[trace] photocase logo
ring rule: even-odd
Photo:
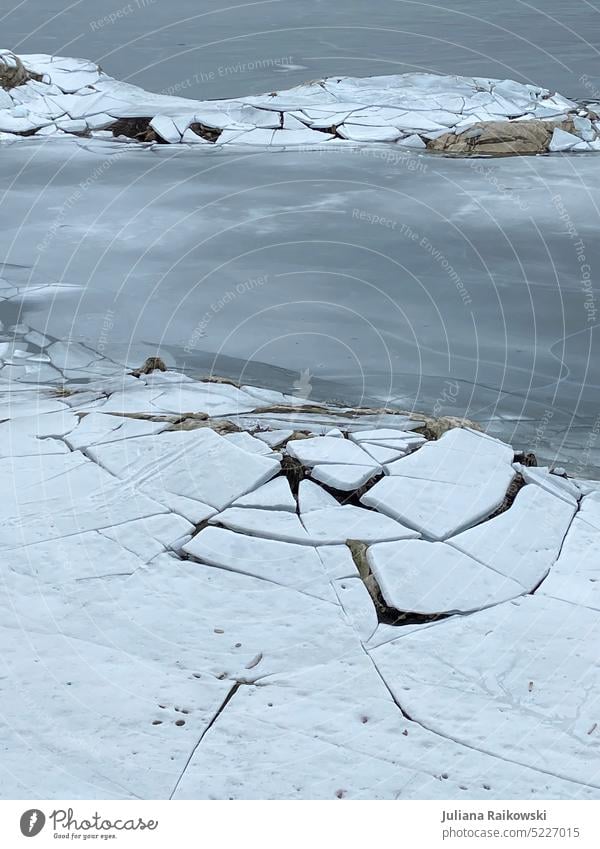
[[[31,809],[24,812],[20,819],[20,828],[23,835],[27,837],[32,837],[38,835],[45,825],[46,818],[43,812],[38,809]]]

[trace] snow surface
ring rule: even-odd
[[[133,378],[124,367],[94,354],[56,347],[57,369],[98,368],[98,378],[71,378],[67,392],[10,382],[0,461],[0,539],[5,553],[0,594],[4,753],[0,767],[2,797],[101,798],[481,798],[599,798],[600,774],[593,703],[600,533],[600,497],[594,488],[516,463],[511,446],[469,429],[452,428],[435,442],[422,439],[402,416],[344,411],[302,412],[294,398],[185,378],[172,370]],[[321,424],[330,435],[290,440],[265,424],[271,404],[293,407],[294,427],[308,433]],[[408,454],[381,466],[365,451],[390,437],[406,441]],[[527,481],[504,511],[489,519],[518,470]],[[248,414],[259,420],[238,432],[232,424]],[[398,614],[392,625],[382,612],[379,598]]]

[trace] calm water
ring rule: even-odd
[[[591,85],[599,89],[598,48],[600,41],[600,13],[588,0],[439,0],[434,4],[413,0],[269,0],[237,4],[222,0],[77,0],[68,4],[58,0],[2,0],[0,7],[2,41],[17,52],[40,52],[81,56],[98,61],[112,75],[158,91],[176,89],[185,96],[208,98],[259,92],[333,74],[367,75],[418,70],[504,77],[537,82],[573,95],[587,91],[580,77],[587,74]]]

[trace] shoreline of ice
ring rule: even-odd
[[[553,152],[588,152],[600,150],[600,103],[581,104],[543,88],[507,80],[419,73],[365,78],[331,77],[306,83],[291,89],[233,99],[199,101],[152,93],[110,77],[91,61],[40,54],[18,55],[2,49],[0,59],[0,140],[11,141],[28,137],[70,137],[115,138],[149,144],[181,144],[207,150],[213,148],[255,148],[298,149],[329,148],[384,143],[408,154],[431,152],[449,155],[520,155]]]

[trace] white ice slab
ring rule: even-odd
[[[83,369],[90,366],[94,361],[100,359],[96,353],[80,344],[75,342],[67,342],[57,341],[47,347],[46,352],[50,357],[53,365],[58,369],[62,371],[67,370]]]
[[[558,475],[551,474],[549,468],[545,467],[528,467],[515,462],[514,467],[522,476],[526,483],[531,483],[539,486],[557,497],[561,498],[575,507],[581,495],[581,492],[575,483]]]
[[[165,512],[165,508],[87,459],[77,451],[71,454],[45,455],[42,463],[39,456],[9,458],[0,460],[0,489],[4,494],[0,507],[0,545],[10,548],[90,530],[111,527],[127,521]]]
[[[334,580],[333,585],[336,594],[343,609],[362,642],[366,643],[371,638],[378,626],[378,619],[374,604],[364,583],[360,577],[347,577]]]
[[[19,388],[12,383],[9,391],[5,391],[0,383],[0,403],[2,407],[2,419],[15,419],[23,417],[36,416],[53,412],[68,410],[68,405],[54,393],[49,387],[32,390],[26,386]]]
[[[173,493],[162,489],[158,486],[151,486],[155,500],[170,511],[177,514],[196,526],[197,525],[206,521],[216,514],[217,510],[213,507],[204,503],[204,502]]]
[[[600,611],[600,528],[588,523],[580,512],[573,521],[566,536],[559,557],[553,565],[548,576],[543,582],[537,592],[542,595],[550,596]]]
[[[329,493],[317,484],[307,479],[300,480],[298,491],[298,501],[301,514],[314,510],[318,510],[329,507],[335,507],[339,506],[339,502]]]
[[[249,507],[266,509],[287,511],[295,513],[297,508],[296,501],[291,491],[287,478],[283,477],[277,477],[251,492],[233,502],[233,507]]]
[[[425,442],[425,438],[408,431],[386,427],[372,429],[360,430],[350,433],[350,440],[360,443],[364,442],[377,443],[388,440],[403,440],[407,439],[414,440],[418,442]]]
[[[43,414],[38,416],[26,416],[0,423],[0,457],[10,457],[69,453],[69,449],[62,438],[78,425],[78,418],[70,411],[63,410],[56,412]]]
[[[482,481],[478,486],[464,486],[442,481],[421,480],[417,478],[398,476],[385,477],[376,483],[361,499],[362,503],[398,520],[433,540],[444,540],[490,515],[501,504],[511,478],[512,471],[503,473],[503,477],[492,475],[489,482]],[[406,457],[397,462],[405,462]]]
[[[265,687],[240,687],[192,758],[175,798],[330,799],[480,799],[484,796],[506,799],[594,798],[594,790],[465,747],[403,718],[363,650],[342,656],[338,654],[325,663],[272,676]]]
[[[508,470],[512,474],[511,464],[514,454],[512,447],[462,428],[455,428],[445,432],[439,440],[426,442],[419,451],[388,465],[387,470],[390,475],[397,475],[471,486],[483,480],[489,481],[497,471],[504,481]]]
[[[206,145],[210,144],[210,142],[190,129],[187,129],[183,132],[181,140],[183,144],[199,144]]]
[[[121,544],[118,538],[122,528],[134,527],[138,521],[145,523],[160,522],[166,524],[172,517],[165,515],[130,522],[100,531],[93,530],[35,543],[7,551],[4,557],[4,566],[13,574],[35,578],[38,589],[31,601],[34,611],[37,603],[36,595],[43,596],[49,586],[66,588],[69,584],[131,574],[147,562],[138,552]],[[11,577],[6,575],[6,589],[9,595],[12,584]]]
[[[585,141],[593,141],[596,137],[596,133],[593,124],[588,118],[576,116],[573,119],[573,124],[577,134]]]
[[[545,576],[558,556],[563,541],[575,512],[575,507],[541,488],[531,484],[523,487],[518,493],[511,507],[500,515],[449,539],[450,544],[498,572],[517,581],[528,591],[532,591]]]
[[[311,511],[301,514],[301,520],[311,540],[317,545],[343,543],[349,539],[359,540],[366,543],[413,538],[419,536],[417,532],[402,525],[396,521],[379,513],[351,505],[340,505]]]
[[[154,492],[160,498],[165,492],[194,499],[222,510],[235,499],[265,483],[279,471],[280,466],[277,460],[244,451],[232,444],[209,428],[201,428],[193,431],[172,431],[89,448],[88,453],[99,464],[124,481],[146,492]]]
[[[250,414],[230,417],[239,425],[246,428],[258,426],[276,428],[292,428],[296,430],[307,431],[323,435],[333,427],[339,427],[345,431],[351,432],[375,425],[392,424],[406,430],[422,427],[425,423],[417,420],[413,421],[400,415],[390,414],[376,414],[348,415],[349,410],[332,408],[330,412],[314,413],[295,411],[288,413],[260,413],[260,405],[257,405],[257,412]],[[303,401],[299,398],[298,403]]]
[[[205,383],[191,384],[187,383],[168,389],[160,394],[156,394],[151,403],[156,411],[160,411],[179,414],[205,412],[210,416],[219,416],[253,410],[258,406],[255,400],[234,386],[228,384],[212,383]]]
[[[113,577],[104,581],[80,581],[69,587],[45,587],[42,599],[35,578],[10,572],[0,588],[0,605],[3,621],[20,631],[26,627],[45,634],[56,632],[57,622],[64,635],[115,648],[121,647],[134,657],[146,658],[193,672],[207,670],[212,674],[236,680],[252,681],[275,672],[323,662],[330,657],[356,650],[358,643],[338,604],[264,580],[163,554],[128,577]],[[11,590],[7,605],[6,589]]]
[[[438,734],[503,759],[596,788],[600,787],[597,730],[598,725],[596,693],[600,684],[600,671],[597,661],[597,647],[600,636],[600,621],[595,610],[536,595],[513,600],[464,617],[455,617],[372,650],[371,655],[398,702],[410,716]]]
[[[204,563],[278,584],[327,601],[335,601],[328,575],[315,549],[306,545],[298,545],[271,539],[258,538],[223,528],[207,527],[184,546],[184,550]]]
[[[14,629],[2,628],[3,659],[0,692],[3,703],[1,733],[6,745],[3,754],[3,791],[9,797],[22,788],[37,798],[83,797],[90,798],[168,798],[186,764],[191,750],[218,710],[230,688],[231,683],[204,672],[200,680],[188,670],[132,655],[126,644],[105,646],[59,634],[40,634],[30,630],[27,641]],[[57,757],[57,740],[60,740],[60,757]]]
[[[169,143],[177,143],[181,141],[182,134],[183,130],[180,132],[173,119],[167,116],[161,115],[157,115],[150,121],[150,125],[155,132],[165,141]]]
[[[590,489],[591,490],[581,502],[578,516],[596,528],[600,530],[600,487]]]
[[[288,439],[293,435],[293,430],[288,430],[284,429],[282,430],[268,431],[256,432],[255,437],[265,442],[272,449],[276,448]]]
[[[578,136],[563,130],[558,127],[555,127],[549,146],[550,152],[560,152],[567,151],[579,144],[581,140]]]
[[[377,463],[384,465],[402,457],[408,452],[408,449],[404,447],[396,448],[364,442],[360,445]]]
[[[44,348],[51,344],[51,339],[42,333],[35,330],[30,330],[25,336],[25,340],[30,343],[39,347]]]
[[[319,132],[305,127],[302,129],[298,128],[294,129],[286,129],[276,130],[273,134],[271,142],[272,145],[294,146],[309,145],[319,145],[333,138],[334,134]]]
[[[327,545],[317,547],[317,552],[331,581],[341,578],[358,577],[359,573],[349,548],[345,545]]]
[[[142,563],[148,563],[153,558],[167,550],[180,550],[182,540],[187,540],[194,531],[194,525],[179,515],[173,514],[163,514],[120,524],[112,528],[106,528],[99,532],[105,537],[118,543],[125,550],[134,553]]]
[[[367,559],[387,604],[401,611],[425,614],[465,612],[479,609],[518,596],[524,592],[523,587],[515,581],[504,577],[444,543],[419,540],[406,540],[398,542],[384,542],[370,546],[367,552]]]
[[[342,125],[338,127],[338,134],[343,138],[354,141],[361,142],[395,142],[401,135],[400,130],[389,126],[367,126],[346,121]]]
[[[273,453],[269,446],[245,431],[224,434],[224,438],[229,442],[242,450],[251,453],[267,456],[272,456]]]
[[[399,139],[397,143],[399,146],[417,150],[422,150],[426,149],[426,144],[420,136],[416,134],[412,134],[404,138]],[[440,133],[447,132],[445,128],[439,131]]]
[[[224,133],[219,139],[219,144],[223,144],[228,143],[237,145],[264,146],[270,146],[272,142],[274,131],[270,129],[259,129],[250,128],[246,131],[240,133],[229,140]]]
[[[165,422],[155,422],[100,413],[91,412],[81,418],[77,427],[72,429],[65,441],[73,449],[81,449],[92,445],[103,444],[135,437],[156,434],[163,430],[169,425]]]
[[[248,507],[231,507],[217,514],[210,519],[211,524],[220,524],[227,528],[254,536],[303,544],[310,544],[311,540],[296,514],[285,510],[260,509]]]
[[[513,452],[511,447],[459,427],[445,433],[439,440],[426,443],[417,451],[385,466],[390,476],[382,479],[362,497],[363,503],[379,510],[418,530],[431,539],[441,540],[489,516],[502,502],[514,474],[512,466]]]
[[[310,438],[302,440],[290,440],[286,446],[286,453],[300,461],[304,466],[311,467],[317,465],[330,463],[335,464],[346,464],[370,466],[374,465],[371,457],[363,451],[360,447],[349,440],[323,436]]]
[[[311,472],[311,477],[316,480],[330,487],[344,492],[355,490],[359,488],[381,472],[381,467],[379,466],[328,464],[326,465],[318,465],[313,468]]]

